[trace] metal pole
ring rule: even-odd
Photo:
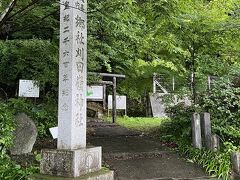
[[[113,77],[113,85],[112,100],[112,122],[115,123],[116,121],[116,77]]]

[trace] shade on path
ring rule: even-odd
[[[164,145],[159,139],[155,139],[147,136],[144,136],[140,134],[126,129],[117,125],[107,124],[109,123],[98,121],[88,122],[88,127],[92,129],[92,135],[87,138],[88,143],[95,146],[102,146],[103,152],[103,159],[105,164],[115,171],[115,178],[123,180],[146,179],[163,179],[167,180],[184,179],[199,179],[203,180],[209,178],[202,168],[199,166],[190,162],[188,162],[186,158],[182,157]]]

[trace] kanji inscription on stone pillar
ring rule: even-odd
[[[72,150],[86,147],[86,95],[87,61],[87,0],[61,0],[60,17],[60,49],[59,72],[59,92],[58,115],[58,149],[67,149]]]

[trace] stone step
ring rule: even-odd
[[[187,178],[177,178],[165,177],[161,178],[147,179],[145,180],[211,180],[209,179],[213,180],[217,180],[217,178],[209,177],[207,177],[203,176],[205,177],[201,177]]]
[[[137,159],[152,158],[156,158],[160,157],[163,158],[168,158],[170,154],[174,154],[174,152],[168,151],[153,151],[149,152],[133,152],[135,153],[130,152],[108,153],[104,153],[103,156],[104,160],[109,160],[113,159],[116,160],[124,160]]]
[[[28,180],[113,180],[114,178],[114,172],[109,170],[105,168],[102,168],[101,170],[87,174],[88,175],[83,175],[79,177],[73,178],[62,177],[52,176],[40,174],[35,174],[28,177]]]

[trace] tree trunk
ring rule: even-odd
[[[17,1],[18,0],[12,0],[7,7],[1,14],[0,19],[0,27],[4,24],[5,20],[14,7]]]

